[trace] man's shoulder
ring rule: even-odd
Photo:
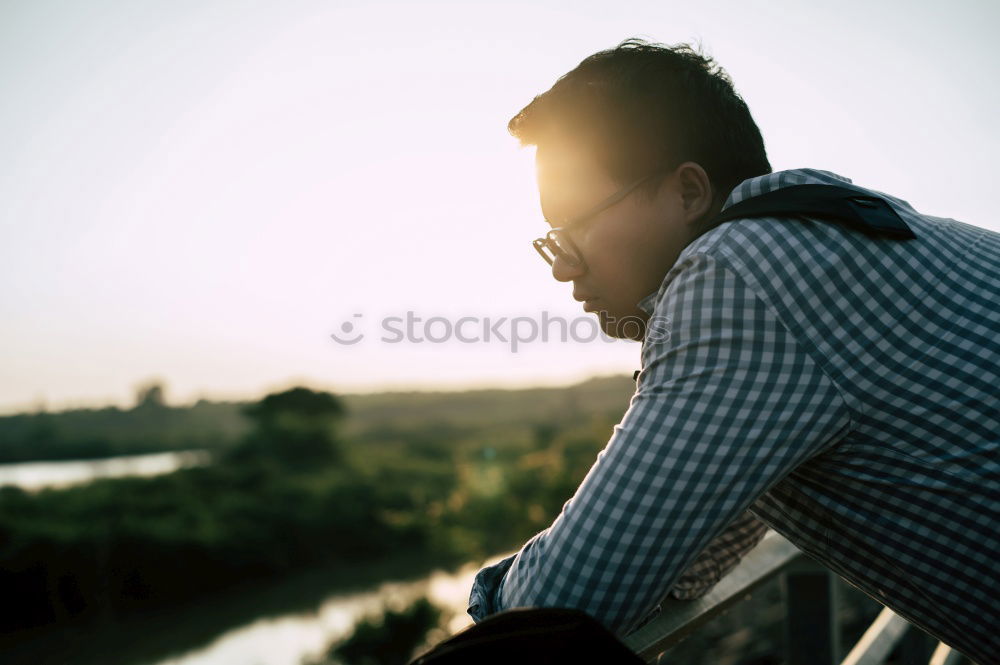
[[[659,296],[663,296],[673,282],[696,271],[727,271],[749,282],[755,282],[765,275],[795,279],[795,273],[811,272],[815,267],[803,259],[800,248],[807,246],[816,251],[837,252],[836,245],[843,242],[818,224],[792,216],[772,216],[761,218],[746,218],[727,222],[705,232],[685,247],[665,277],[659,290]]]
[[[682,284],[697,271],[726,271],[752,288],[759,287],[769,290],[778,285],[798,285],[824,282],[823,272],[841,272],[845,265],[858,258],[859,244],[867,237],[846,225],[801,214],[780,213],[734,219],[720,224],[697,237],[684,248],[664,278],[654,300],[661,301],[668,297],[672,285]],[[746,180],[731,191],[722,211],[752,199],[798,185],[826,185],[854,190],[863,195],[881,198],[908,222],[918,220],[919,214],[905,201],[879,192],[854,185],[851,180],[830,172],[813,169],[798,169],[777,172]]]
[[[789,214],[772,215],[738,218],[718,225],[695,238],[678,256],[677,265],[693,255],[719,253],[723,248],[739,253],[742,246],[740,237],[749,234],[764,238],[766,242],[783,244],[796,242],[790,235],[808,235],[810,230],[806,225],[798,224],[796,216]],[[906,202],[854,185],[850,179],[828,171],[804,168],[770,173],[745,180],[730,192],[721,210],[724,212],[747,201],[800,185],[821,185],[856,190],[861,194],[875,195],[892,200],[893,204],[909,207]],[[734,228],[742,232],[733,233]]]
[[[691,295],[694,299],[726,305],[726,290],[746,287],[786,321],[806,320],[821,308],[846,316],[868,312],[872,296],[880,294],[882,304],[907,302],[920,307],[919,294],[940,290],[939,281],[947,273],[954,277],[953,289],[974,299],[994,286],[992,280],[972,279],[970,275],[995,275],[1000,261],[1000,234],[953,220],[920,214],[905,201],[873,189],[860,188],[847,179],[827,172],[803,169],[749,179],[732,191],[723,209],[796,185],[828,185],[851,190],[847,198],[862,202],[872,196],[887,203],[909,234],[882,233],[866,225],[866,219],[850,221],[831,212],[811,214],[791,211],[747,217],[735,217],[706,232],[687,245],[662,280],[660,288],[644,309],[661,311],[680,290],[701,289],[704,293]]]

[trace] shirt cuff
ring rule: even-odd
[[[488,616],[500,611],[499,593],[504,577],[511,566],[517,554],[514,554],[493,565],[485,567],[478,572],[472,585],[467,612],[472,618],[477,623]]]

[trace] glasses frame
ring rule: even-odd
[[[532,241],[532,245],[549,266],[553,265],[555,258],[559,258],[571,267],[576,267],[584,264],[582,255],[570,237],[569,232],[573,227],[578,227],[626,198],[639,187],[663,172],[655,171],[624,187],[598,203],[583,213],[568,220],[560,226],[551,228],[545,235]]]

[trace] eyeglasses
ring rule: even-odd
[[[582,214],[568,220],[559,227],[555,227],[549,230],[545,236],[532,241],[532,245],[544,260],[551,266],[557,257],[571,267],[576,267],[583,264],[583,259],[578,249],[570,238],[568,231],[584,223],[597,215],[628,197],[634,190],[660,173],[658,171],[647,175],[616,192]]]

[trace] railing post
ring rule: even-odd
[[[785,636],[787,665],[838,665],[840,661],[840,633],[837,612],[839,595],[836,576],[806,556],[800,561],[795,563],[784,573],[783,582],[786,606]]]

